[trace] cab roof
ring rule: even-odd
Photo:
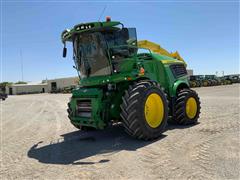
[[[77,33],[80,33],[95,30],[100,28],[111,27],[115,27],[119,25],[123,25],[122,26],[124,25],[118,21],[107,21],[105,22],[95,22],[83,23],[75,25],[71,30],[67,29],[62,32],[61,37],[62,42],[65,43],[66,41],[70,41],[72,40],[71,36]]]

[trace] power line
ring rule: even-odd
[[[102,16],[106,9],[107,5],[106,4],[100,15],[98,21],[99,22]]]

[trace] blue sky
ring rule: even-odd
[[[2,22],[1,26],[2,32],[2,81],[11,81],[15,82],[22,79],[21,72],[21,64],[20,51],[22,51],[24,81],[36,81],[48,78],[48,79],[61,77],[76,76],[77,72],[72,67],[73,63],[72,58],[71,47],[68,43],[68,56],[66,59],[62,58],[62,44],[60,38],[60,34],[64,29],[73,27],[76,24],[84,22],[97,21],[102,10],[107,5],[106,10],[101,20],[105,20],[105,16],[111,16],[113,20],[121,21],[127,27],[136,27],[139,40],[146,39],[161,44],[161,46],[170,51],[178,50],[187,63],[189,68],[193,69],[195,74],[213,74],[217,71],[221,74],[223,70],[226,74],[239,72],[239,2],[157,2],[148,3],[144,2],[74,2],[34,2],[26,1],[22,2],[12,1],[3,1],[2,6]]]

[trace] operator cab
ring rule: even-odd
[[[80,78],[98,76],[103,76],[118,72],[118,64],[125,59],[131,57],[137,53],[137,45],[136,28],[126,28],[119,22],[111,22],[108,18],[106,22],[100,22],[76,25],[72,30],[64,31],[62,34],[62,40],[64,44],[63,56],[66,57],[67,50],[65,45],[66,41],[71,41],[73,44],[73,60],[74,58],[76,68],[79,72]]]

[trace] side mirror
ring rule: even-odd
[[[65,46],[63,49],[63,57],[65,58],[67,54],[67,48]]]

